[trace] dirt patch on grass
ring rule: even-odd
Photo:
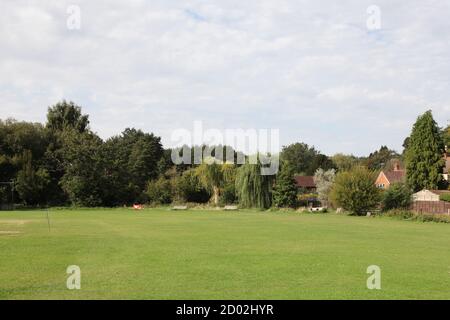
[[[0,236],[5,235],[18,235],[23,233],[19,231],[18,231],[0,231]]]
[[[0,220],[0,224],[18,225],[23,225],[27,223],[32,222],[32,220],[26,220],[8,219],[2,219],[4,220]]]

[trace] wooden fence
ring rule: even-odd
[[[450,215],[450,202],[440,201],[414,201],[411,207],[412,210],[419,213],[439,214],[443,214]]]

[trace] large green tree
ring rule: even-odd
[[[332,200],[336,205],[357,215],[363,215],[377,206],[381,198],[381,191],[375,186],[376,172],[368,170],[366,167],[361,166],[357,166],[349,171],[341,172],[337,174],[330,195]]]
[[[364,164],[371,170],[381,170],[387,166],[388,166],[391,160],[394,159],[399,158],[400,156],[395,150],[391,150],[386,146],[381,146],[381,148],[372,153],[364,160]]]
[[[99,206],[104,205],[104,193],[108,188],[105,177],[106,171],[105,159],[101,154],[102,140],[96,135],[90,132],[85,132],[81,133],[74,129],[70,130],[65,130],[62,134],[62,138],[64,142],[63,154],[64,168],[64,174],[60,182],[63,189],[67,194],[72,204],[78,206]]]
[[[25,150],[22,157],[23,166],[22,170],[18,171],[15,187],[20,198],[26,205],[31,205],[46,204],[47,200],[47,186],[50,180],[48,172],[44,168],[40,168],[36,170],[33,166],[32,161],[32,154],[30,150]]]
[[[407,177],[408,184],[414,191],[418,191],[422,189],[437,189],[442,179],[442,172],[444,164],[443,156],[444,150],[444,143],[441,136],[439,127],[433,118],[431,110],[418,117],[413,127],[405,154]]]
[[[155,179],[163,168],[159,165],[163,155],[163,149],[160,141],[160,137],[132,128],[127,128],[119,135],[108,139],[102,147],[102,152],[104,156],[108,161],[106,165],[108,174],[107,179],[111,189],[108,195],[108,202],[113,205],[136,202],[140,202],[144,200],[146,187],[149,181]]]
[[[337,171],[341,172],[350,170],[351,169],[359,163],[359,159],[353,155],[347,155],[342,153],[338,153],[334,155],[333,155],[331,159],[336,167]]]
[[[312,146],[311,147],[307,144],[303,143],[295,143],[290,145],[282,147],[281,157],[280,157],[282,161],[288,163],[293,169],[296,174],[309,175],[313,175],[315,171],[319,168],[326,170],[330,169],[335,167],[333,163],[330,158],[322,154],[318,151]]]
[[[20,122],[10,119],[5,121],[0,121],[0,181],[4,182],[15,180],[16,182],[15,202],[20,204],[20,202],[31,205],[40,204],[45,204],[47,192],[43,192],[43,188],[47,188],[47,177],[48,173],[45,168],[46,162],[44,156],[49,143],[49,137],[48,133],[41,124],[36,123]]]
[[[84,132],[88,130],[89,123],[89,119],[88,115],[83,115],[81,111],[81,107],[72,102],[68,102],[64,100],[48,108],[47,119],[47,127],[52,130],[59,131],[63,131],[68,128],[77,130],[79,132]]]

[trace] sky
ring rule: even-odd
[[[439,126],[446,126],[450,118],[450,1],[369,1],[359,0],[335,1],[263,0],[183,1],[117,0],[99,1],[43,1],[1,0],[0,6],[0,118],[44,122],[48,107],[63,99],[73,101],[90,115],[91,129],[105,139],[122,131],[127,127],[135,127],[162,137],[163,145],[172,146],[171,133],[180,128],[192,130],[194,121],[202,121],[204,127],[221,130],[240,128],[247,129],[279,129],[281,146],[300,141],[313,145],[323,153],[331,155],[338,152],[366,155],[384,145],[399,151],[417,116],[430,108]]]

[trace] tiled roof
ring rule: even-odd
[[[445,159],[446,161],[444,171],[444,173],[450,173],[450,153],[447,153],[446,155],[446,159]]]
[[[405,170],[398,170],[394,171],[390,171],[384,172],[385,175],[389,182],[389,183],[393,184],[391,183],[401,182],[404,178],[406,174]]]
[[[294,178],[296,182],[297,187],[310,188],[314,188],[316,187],[313,176],[295,176]]]

